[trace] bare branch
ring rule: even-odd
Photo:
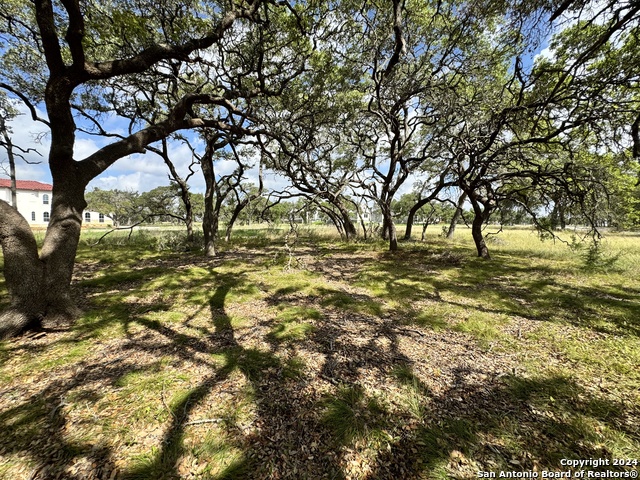
[[[0,81],[0,87],[10,92],[20,98],[24,105],[30,110],[31,116],[33,120],[44,124],[51,128],[50,123],[46,120],[38,116],[36,108],[26,95],[7,84]]]

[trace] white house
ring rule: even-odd
[[[51,205],[52,191],[52,185],[36,181],[26,180],[16,180],[16,191],[17,209],[30,224],[36,226],[45,226],[49,222]],[[101,213],[86,210],[83,214],[83,224],[87,225],[91,224],[96,226],[111,222],[110,218]],[[11,181],[8,179],[0,179],[0,199],[12,205],[11,190]]]

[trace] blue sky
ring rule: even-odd
[[[90,183],[87,190],[95,188],[129,190],[144,192],[156,187],[169,184],[168,169],[160,157],[151,151],[143,155],[137,154],[121,159]],[[36,148],[42,156],[32,152],[24,156],[31,162],[41,162],[37,164],[28,164],[18,158],[16,164],[17,178],[21,180],[35,180],[51,184],[51,175],[46,161],[49,147],[48,129],[41,123],[33,122],[26,108],[19,103],[17,107],[21,113],[10,124],[12,131],[11,137],[14,144],[26,148]],[[77,137],[74,152],[74,159],[83,159],[111,141],[104,138],[79,134]],[[180,175],[186,176],[189,172],[189,165],[191,161],[191,152],[185,145],[175,142],[170,147],[170,154]],[[200,170],[196,167],[197,173],[190,178],[192,192],[204,192],[205,185]],[[273,188],[282,188],[286,182],[280,177],[270,175],[265,178],[266,186]],[[233,172],[234,162],[216,162],[216,173],[221,175]],[[257,183],[257,168],[246,172],[247,182]],[[0,160],[3,166],[7,164],[5,151],[0,149]],[[41,117],[46,118],[46,113],[41,110],[37,111]],[[0,172],[0,176],[8,178],[7,174]]]

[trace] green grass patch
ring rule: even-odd
[[[206,465],[200,472],[201,478],[206,479],[229,479],[227,480],[249,478],[251,473],[249,464],[242,449],[235,446],[228,440],[223,432],[215,430],[207,433],[201,443],[193,449],[193,454],[201,464]]]
[[[316,320],[321,318],[320,311],[314,308],[301,306],[295,306],[287,307],[279,304],[276,319],[277,323],[272,328],[269,337],[278,342],[300,340],[304,338],[315,329],[313,325],[305,321],[309,320]]]
[[[434,302],[423,308],[417,312],[413,312],[409,311],[406,318],[405,323],[410,323],[419,326],[436,330],[440,330],[449,326],[451,320],[455,318],[458,314],[457,310],[460,310],[454,306]]]
[[[115,385],[118,389],[116,402],[124,401],[130,404],[128,416],[131,421],[140,423],[164,421],[171,417],[171,409],[183,401],[188,392],[188,383],[190,379],[188,372],[182,372],[172,367],[170,358],[166,357],[161,359],[154,363],[128,372],[121,376],[115,381]],[[159,402],[158,399],[165,400]]]
[[[315,329],[312,324],[303,323],[292,321],[279,322],[274,327],[269,335],[277,341],[285,341],[298,340],[302,339]]]
[[[71,365],[78,363],[89,354],[91,346],[90,342],[86,341],[79,342],[67,342],[37,349],[29,353],[25,356],[30,359],[24,362],[19,368],[19,375],[24,376],[37,374],[50,371],[54,369]]]
[[[530,229],[507,228],[490,246],[492,261],[477,260],[469,232],[461,226],[452,242],[439,237],[440,228],[428,228],[426,242],[402,242],[398,252],[389,254],[383,241],[340,242],[326,228],[301,229],[293,254],[301,260],[286,270],[282,255],[286,228],[240,228],[218,258],[204,259],[198,251],[184,251],[181,232],[136,232],[131,238],[118,234],[93,247],[97,232],[85,232],[78,253],[74,284],[82,298],[83,315],[71,325],[55,326],[36,336],[0,342],[1,425],[8,433],[0,442],[3,455],[0,477],[18,478],[41,463],[40,450],[57,459],[50,476],[63,478],[78,459],[101,462],[117,457],[121,478],[324,478],[471,478],[477,470],[557,469],[561,458],[635,458],[640,450],[637,406],[640,400],[640,287],[636,284],[640,253],[640,236],[610,234],[602,243],[602,257],[587,259],[587,246],[570,248],[559,242],[541,242]],[[280,453],[260,458],[262,447]],[[0,279],[0,294],[7,293]]]
[[[281,360],[269,352],[258,349],[244,349],[240,347],[232,347],[218,353],[212,354],[211,357],[220,370],[228,374],[236,370],[244,375],[245,378],[252,381],[261,379],[269,370],[275,370],[281,366]]]
[[[453,326],[453,330],[474,336],[483,347],[487,347],[492,343],[502,338],[502,334],[494,324],[503,324],[505,321],[501,316],[491,315],[481,312],[474,312],[465,320]]]
[[[324,411],[322,418],[323,423],[330,429],[338,442],[343,445],[348,445],[357,440],[363,440],[367,442],[380,439],[385,422],[386,410],[377,398],[367,395],[360,386],[351,386],[349,387],[340,387],[336,393],[326,398],[323,403]]]
[[[365,295],[353,294],[331,288],[319,287],[316,290],[321,299],[320,304],[324,307],[332,307],[338,309],[356,313],[367,314],[375,316],[382,316],[385,311],[384,304],[380,301]]]
[[[413,417],[418,420],[422,420],[426,411],[429,389],[423,383],[414,373],[411,367],[407,365],[397,365],[391,371],[391,376],[397,380],[399,384],[404,387],[401,400],[406,411]]]

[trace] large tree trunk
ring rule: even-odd
[[[432,196],[419,200],[410,210],[408,214],[407,221],[404,238],[406,240],[411,240],[412,230],[413,224],[415,220],[415,216],[421,208],[432,200]]]
[[[203,224],[202,225],[204,237],[204,248],[206,256],[216,256],[215,241],[217,233],[217,222],[214,213],[214,208],[215,182],[213,164],[213,150],[211,141],[200,161],[201,166],[201,170],[205,181],[204,208]]]
[[[389,243],[389,251],[398,251],[398,246],[397,233],[390,208],[384,208],[382,214],[383,212],[383,238],[388,239]]]
[[[185,96],[164,120],[107,145],[80,161],[73,159],[76,127],[71,106],[71,99],[75,89],[85,83],[139,73],[166,59],[180,59],[197,49],[207,48],[220,40],[239,18],[250,19],[259,7],[261,2],[254,2],[250,8],[228,12],[212,30],[210,34],[200,39],[187,39],[186,44],[156,48],[151,45],[143,53],[113,62],[102,62],[100,69],[85,56],[84,42],[85,28],[83,15],[78,2],[63,2],[54,6],[52,1],[34,1],[37,30],[34,38],[44,53],[48,75],[44,96],[51,136],[49,163],[53,181],[52,210],[43,246],[39,258],[35,240],[26,220],[5,202],[0,202],[0,241],[4,256],[4,271],[11,304],[9,310],[0,316],[0,332],[4,337],[41,324],[43,316],[57,315],[72,316],[77,312],[71,299],[70,286],[81,228],[82,212],[85,208],[84,191],[87,184],[116,161],[133,153],[143,153],[148,145],[184,128],[202,127],[205,122],[201,119],[187,118],[186,111],[192,105],[193,97]],[[57,35],[64,30],[66,34],[64,40]],[[58,28],[60,23],[66,24],[66,28]]]
[[[185,208],[185,222],[187,233],[187,242],[192,243],[194,242],[193,217],[193,207],[191,201],[190,193],[187,184],[181,178],[180,181],[176,180],[176,182],[179,186],[180,190],[181,199]]]
[[[223,201],[222,197],[218,195],[215,196],[215,203],[214,201],[212,192],[209,192],[209,185],[205,193],[205,208],[203,220],[203,229],[205,244],[205,256],[216,256],[216,242],[218,238],[218,234],[220,213]]]
[[[382,218],[382,225],[380,233],[381,238],[385,241],[389,239],[389,221],[388,223],[387,218],[383,213]]]
[[[35,238],[27,221],[13,208],[5,202],[0,200],[0,241],[4,258],[4,274],[10,299],[10,308],[0,315],[0,339],[16,335],[25,330],[39,327],[46,312],[46,291],[44,287],[44,265],[39,259],[37,246]]]
[[[490,256],[486,242],[482,233],[482,229],[483,221],[481,216],[475,216],[472,225],[472,234],[477,250],[478,256],[486,259],[490,259]]]
[[[389,226],[389,250],[392,251],[397,251],[398,249],[398,243],[396,227],[393,221],[390,221]]]
[[[190,199],[185,202],[186,216],[185,220],[187,232],[187,240],[189,243],[193,243],[195,238],[194,236],[193,223],[193,210],[192,206]]]
[[[0,315],[0,337],[12,336],[26,330],[40,327],[45,316],[58,319],[69,320],[79,313],[71,297],[71,281],[76,253],[80,235],[81,215],[86,206],[81,192],[75,194],[54,187],[51,219],[39,257],[36,242],[28,222],[14,209],[5,202],[0,201],[0,239],[4,256],[4,273],[10,300],[9,310]]]
[[[405,229],[404,240],[410,240],[411,238],[412,232],[412,228],[414,223],[415,215],[419,209],[415,208],[415,204],[414,206],[409,212]]]
[[[213,198],[213,191],[207,186],[204,199],[205,205],[202,228],[203,227],[205,255],[208,256],[216,256],[215,243],[217,228],[217,222],[214,215]]]
[[[342,218],[342,222],[345,236],[347,241],[355,239],[357,236],[357,231],[355,226],[353,222],[350,217],[349,212],[341,203],[335,204],[338,209]]]
[[[84,196],[84,184],[73,180],[67,182],[63,179],[56,181],[57,174],[54,178],[54,183],[50,221],[39,257],[44,264],[45,274],[45,288],[48,296],[47,307],[47,315],[54,314],[69,319],[78,314],[78,310],[71,298],[71,291],[70,287],[78,244],[81,232],[82,212],[87,206]]]
[[[453,238],[457,224],[462,214],[464,202],[466,201],[467,196],[464,191],[459,198],[457,204],[455,212],[451,220],[448,231],[446,236],[447,240]]]
[[[638,113],[635,120],[632,125],[631,129],[633,145],[632,148],[632,154],[635,159],[640,162],[640,113]],[[640,177],[638,181],[640,184]]]
[[[472,236],[476,246],[478,256],[486,259],[490,259],[489,251],[482,231],[482,227],[485,221],[488,217],[487,212],[483,212],[482,208],[478,202],[472,199],[472,203],[474,210],[474,218],[472,224]]]

